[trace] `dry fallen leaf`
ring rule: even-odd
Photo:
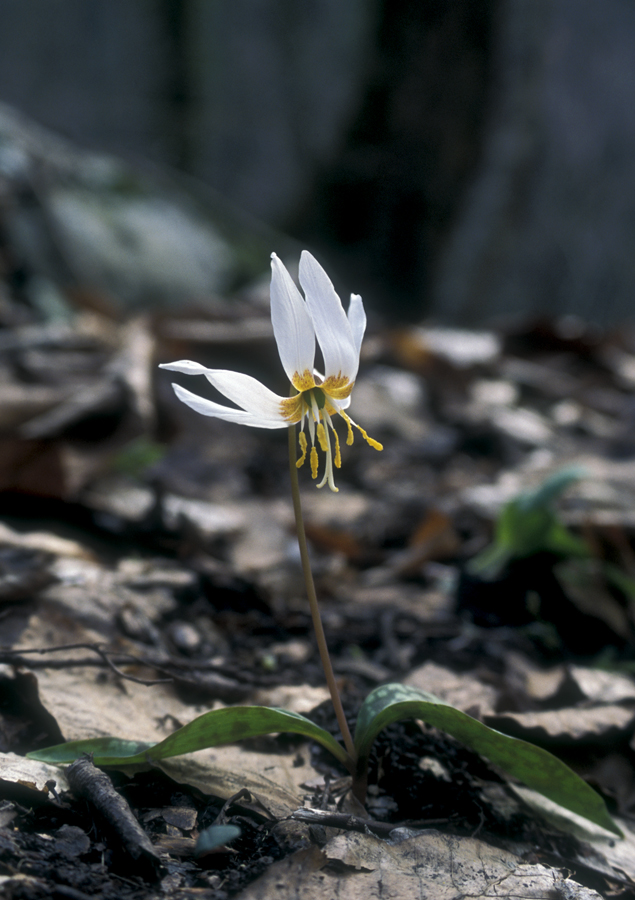
[[[304,745],[287,754],[256,752],[239,745],[228,745],[200,751],[184,756],[159,761],[155,764],[177,783],[190,785],[204,793],[228,799],[244,788],[251,792],[269,811],[275,818],[285,818],[302,805],[305,791],[300,788],[301,784],[315,776],[315,771],[308,763],[309,753]]]
[[[258,705],[282,708],[289,711],[305,715],[319,705],[329,700],[330,694],[327,687],[323,686],[304,685],[280,685],[275,687],[259,689],[253,693],[252,701],[254,705]]]
[[[13,753],[0,753],[0,783],[18,785],[45,797],[49,795],[49,785],[54,782],[57,793],[70,790],[63,770],[55,766],[22,757]]]
[[[143,741],[161,741],[176,729],[206,710],[202,708],[185,704],[177,698],[171,685],[161,684],[148,686],[120,680],[116,675],[98,670],[81,668],[56,671],[39,671],[37,675],[40,700],[45,708],[55,719],[66,740],[76,740],[107,736]]]
[[[594,741],[626,733],[633,724],[633,709],[615,705],[606,705],[589,708],[571,708],[538,712],[517,713],[507,712],[503,714],[486,716],[484,720],[486,724],[507,734],[533,742],[542,743],[546,740],[569,744],[579,741]]]
[[[523,694],[532,701],[543,702],[549,700],[557,695],[566,677],[566,671],[564,665],[560,665],[546,669],[538,666],[523,654],[511,651],[505,655],[505,685],[522,696]]]
[[[77,558],[88,560],[93,558],[89,550],[77,542],[64,538],[49,532],[30,531],[25,534],[11,529],[5,522],[0,522],[0,544],[23,549],[37,550],[62,557]]]
[[[578,666],[570,665],[567,670],[569,676],[587,700],[606,704],[619,703],[625,701],[635,701],[635,681],[626,675]]]
[[[471,715],[480,717],[493,714],[497,697],[496,690],[492,687],[481,682],[471,674],[459,675],[433,662],[429,662],[412,671],[403,679],[404,683],[410,686],[430,693],[461,710],[467,712]]]
[[[610,878],[629,878],[635,885],[635,835],[625,820],[614,817],[623,833],[623,838],[617,841],[614,835],[587,820],[559,806],[540,794],[522,785],[515,784],[511,787],[524,801],[559,829],[571,832],[582,842],[578,851],[580,863]]]
[[[430,898],[437,900],[455,900],[489,898],[524,900],[551,900],[559,896],[574,900],[601,900],[599,894],[565,877],[557,870],[540,865],[524,865],[517,857],[472,838],[453,837],[430,830],[392,844],[368,834],[348,833],[337,835],[321,849],[315,847],[300,851],[275,864],[259,879],[239,895],[241,900],[303,900],[335,900],[341,898],[348,900],[408,900]]]

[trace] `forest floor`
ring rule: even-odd
[[[326,634],[351,727],[365,694],[382,683],[399,682],[428,691],[501,732],[541,745],[567,763],[602,795],[625,836],[621,839],[549,803],[447,735],[416,720],[389,726],[374,743],[366,807],[351,806],[348,774],[318,745],[284,733],[160,761],[145,770],[108,769],[109,783],[126,802],[138,829],[131,831],[65,769],[32,760],[25,754],[65,741],[108,736],[155,743],[208,709],[237,704],[262,704],[298,711],[338,736],[315,646],[294,535],[285,433],[249,429],[198,416],[178,403],[157,363],[185,358],[247,372],[285,393],[265,304],[244,302],[212,314],[120,320],[86,309],[68,326],[6,321],[0,333],[0,364],[5,385],[0,402],[0,889],[6,898],[165,898],[414,897],[635,898],[635,334],[601,334],[576,322],[539,322],[502,333],[471,333],[428,327],[370,328],[351,408],[355,418],[385,449],[379,453],[360,439],[343,448],[338,494],[316,490],[307,467],[300,470],[305,519]],[[577,555],[546,541],[510,551],[499,566],[474,566],[495,538],[496,521],[505,505],[572,465],[576,473],[548,507],[561,527],[588,549]],[[212,825],[236,825],[236,837],[208,851],[197,840]]]

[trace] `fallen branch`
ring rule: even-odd
[[[205,692],[205,694],[229,703],[240,702],[247,697],[257,679],[247,673],[239,673],[232,668],[204,661],[182,660],[169,657],[156,658],[117,653],[106,649],[101,644],[84,642],[53,647],[0,650],[0,662],[32,669],[62,669],[92,667],[111,669],[119,678],[146,686],[172,682],[178,686]],[[85,648],[95,653],[97,657],[77,657],[57,659],[32,659],[36,655],[40,656]],[[166,678],[145,679],[124,671],[119,667],[134,665],[153,669]],[[263,676],[259,683],[269,683],[269,679]]]
[[[371,833],[379,837],[388,838],[395,829],[403,827],[412,828],[419,825],[426,827],[446,823],[447,818],[426,820],[420,823],[411,823],[403,825],[378,821],[344,813],[335,813],[313,808],[303,808],[293,812],[290,818],[296,821],[300,821],[312,825],[320,825],[326,827],[333,827],[348,831],[364,833]]]
[[[148,837],[139,824],[125,799],[117,793],[108,775],[95,767],[90,757],[84,756],[73,763],[65,772],[70,787],[74,795],[87,799],[113,827],[122,840],[127,851],[135,860],[143,858],[155,865],[159,862],[159,856]]]

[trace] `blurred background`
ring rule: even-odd
[[[2,230],[16,270],[37,269],[40,303],[43,279],[86,285],[138,305],[143,294],[179,298],[225,290],[266,269],[269,250],[295,247],[272,235],[279,233],[312,248],[339,278],[390,319],[407,321],[430,317],[442,322],[474,326],[515,315],[572,314],[606,326],[630,319],[635,278],[635,7],[630,0],[237,0],[0,0],[0,102],[0,177],[3,181]],[[160,286],[157,266],[166,270]]]

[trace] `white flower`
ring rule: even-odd
[[[333,465],[341,467],[339,438],[333,424],[333,416],[340,415],[347,424],[347,445],[353,443],[353,425],[373,448],[383,450],[382,446],[367,435],[366,431],[350,419],[346,412],[358,370],[361,345],[366,326],[366,317],[361,297],[352,293],[347,315],[326,272],[309,252],[302,251],[299,269],[299,279],[305,294],[303,298],[285,267],[274,252],[271,257],[272,275],[270,298],[273,329],[282,365],[297,394],[290,397],[280,397],[249,375],[225,370],[211,369],[192,361],[186,360],[160,365],[165,369],[186,374],[204,375],[213,386],[241,409],[234,409],[200,397],[176,384],[172,386],[178,398],[199,413],[248,426],[275,429],[300,424],[299,442],[302,454],[297,463],[299,468],[306,459],[308,444],[304,429],[307,422],[311,445],[310,464],[313,479],[318,475],[318,455],[315,438],[326,455],[325,473],[318,487],[328,484],[334,492]],[[322,352],[325,371],[323,377],[314,368],[316,337]],[[331,443],[331,431],[335,447],[334,454]]]

